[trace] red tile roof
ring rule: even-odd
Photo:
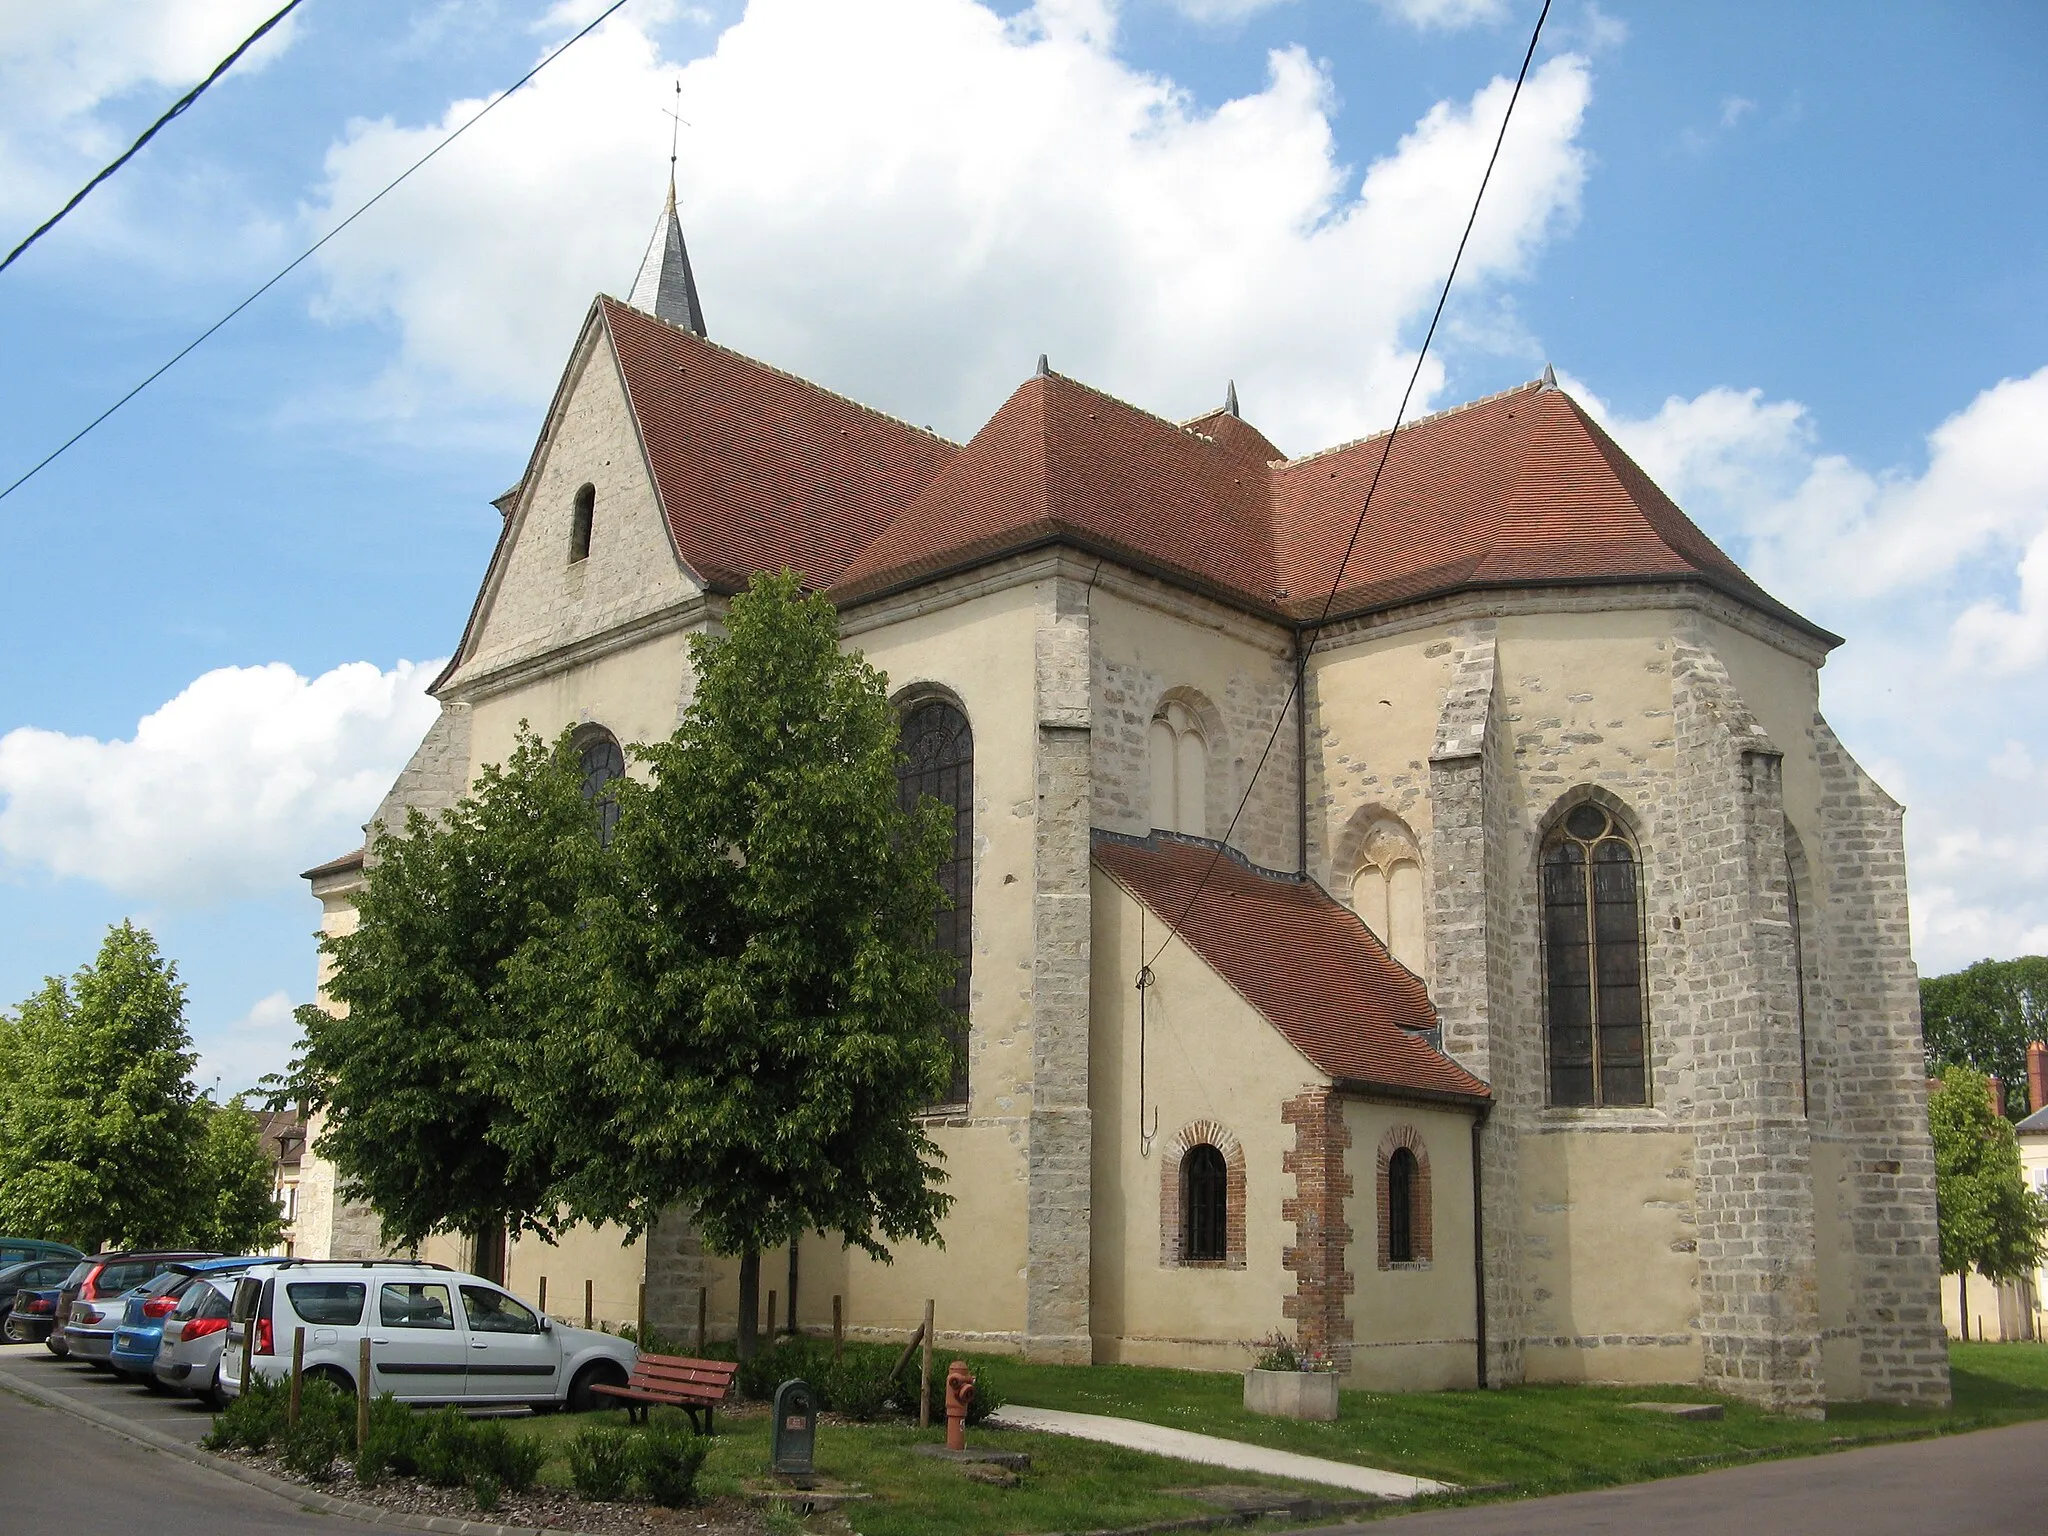
[[[615,302],[599,302],[680,556],[718,590],[740,587],[757,571],[789,567],[845,605],[1047,543],[1062,542],[1130,563],[1278,620],[1320,617],[1386,442],[1383,434],[1289,462],[1251,425],[1220,409],[1180,426],[1055,373],[1029,378],[963,448]],[[1535,383],[1407,425],[1397,436],[1330,611],[1339,616],[1471,588],[1675,581],[1705,583],[1830,643],[1837,641],[1762,591],[1676,507],[1567,394]]]
[[[1363,923],[1312,880],[1255,869],[1230,851],[1217,858],[1216,844],[1156,833],[1143,840],[1097,832],[1093,844],[1094,861],[1132,896],[1168,923],[1180,921],[1179,938],[1321,1071],[1350,1082],[1478,1100],[1489,1096],[1487,1085],[1437,1049],[1427,1035],[1439,1024],[1421,981],[1397,962]]]
[[[959,449],[946,441],[607,298],[600,303],[678,552],[693,571],[719,589],[741,588],[757,572],[792,568],[814,587],[827,587],[935,477]]]

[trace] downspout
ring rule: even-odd
[[[1490,1101],[1473,1120],[1471,1130],[1471,1150],[1475,1283],[1476,1380],[1478,1389],[1485,1390],[1489,1387],[1487,1358],[1488,1348],[1485,1285],[1485,1231],[1483,1211],[1482,1164],[1482,1127],[1492,1108]]]
[[[1297,624],[1293,632],[1295,670],[1295,703],[1297,730],[1298,843],[1300,872],[1305,879],[1310,873],[1308,851],[1308,783],[1306,708],[1306,673],[1307,653],[1303,645],[1303,627]]]

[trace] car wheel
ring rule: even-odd
[[[338,1367],[323,1365],[306,1370],[303,1375],[307,1381],[319,1380],[328,1382],[345,1395],[353,1397],[356,1391],[355,1383],[352,1377]]]
[[[567,1407],[571,1413],[589,1412],[601,1406],[601,1396],[593,1390],[599,1384],[624,1385],[628,1378],[626,1373],[616,1363],[601,1361],[587,1364],[575,1376],[567,1396]]]

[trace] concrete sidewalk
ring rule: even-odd
[[[1404,1499],[1456,1490],[1453,1485],[1121,1418],[1005,1404],[988,1422],[997,1425],[1075,1437],[1184,1461],[1341,1488],[1389,1499]]]

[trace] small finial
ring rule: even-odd
[[[1233,379],[1228,382],[1224,408],[1225,412],[1233,417],[1241,417],[1237,393]]]
[[[1546,362],[1541,378],[1542,387],[1548,390],[1554,390],[1558,388],[1557,380],[1553,366]]]
[[[1036,377],[1049,377],[1051,372],[1047,354],[1041,353],[1037,359]]]

